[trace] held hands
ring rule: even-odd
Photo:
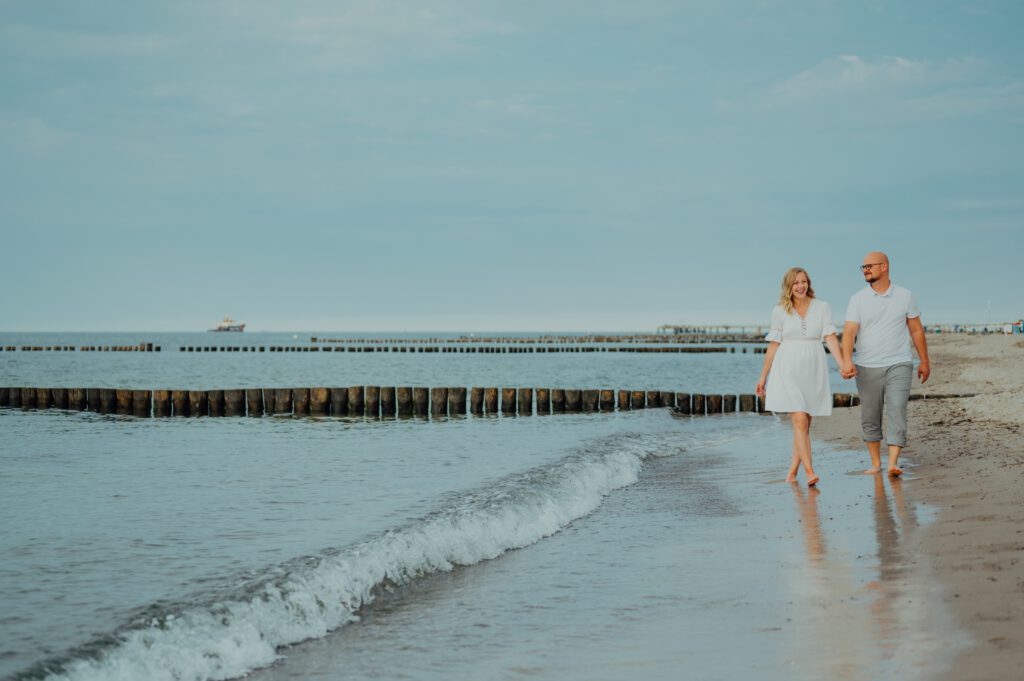
[[[857,373],[855,365],[849,361],[843,361],[840,366],[840,374],[842,378],[847,380],[855,377]]]

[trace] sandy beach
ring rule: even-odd
[[[958,622],[970,635],[973,643],[957,656],[944,678],[960,681],[1019,678],[1024,664],[1024,482],[1024,452],[1020,433],[1024,423],[1024,343],[1019,336],[930,335],[928,339],[933,375],[924,387],[916,381],[912,392],[927,397],[910,403],[910,441],[901,460],[908,469],[903,489],[908,498],[936,509],[936,517],[903,548],[910,561],[926,555],[942,588],[936,591],[950,606]],[[838,410],[815,426],[814,437],[862,451],[858,408]],[[952,393],[975,395],[964,398],[926,399]],[[868,465],[866,449],[863,464]]]

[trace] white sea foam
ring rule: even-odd
[[[447,507],[418,521],[347,548],[297,560],[275,568],[240,589],[213,597],[167,607],[154,607],[146,618],[116,631],[111,643],[94,646],[97,652],[74,655],[50,675],[30,672],[31,676],[63,681],[110,680],[138,681],[230,679],[274,662],[283,646],[318,637],[357,619],[356,611],[374,600],[382,589],[405,584],[419,576],[498,557],[506,551],[530,545],[596,509],[608,492],[636,482],[643,460],[658,451],[658,443],[623,436],[571,456],[558,463],[500,481],[484,489],[453,498]]]

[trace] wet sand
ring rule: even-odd
[[[907,472],[905,481],[897,485],[910,500],[935,508],[936,516],[917,533],[906,537],[901,549],[909,556],[927,558],[938,584],[928,595],[949,604],[959,626],[969,633],[972,643],[958,654],[942,678],[981,681],[1020,678],[1024,663],[1024,446],[1020,437],[1024,419],[1024,343],[1019,336],[928,336],[933,375],[924,387],[916,382],[912,392],[930,396],[953,393],[974,393],[972,398],[918,400],[910,403],[910,442],[901,459]],[[863,452],[859,464],[866,469],[869,460],[860,440],[859,408],[837,410],[832,417],[815,422],[814,438]]]

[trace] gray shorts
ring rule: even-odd
[[[860,401],[862,433],[865,442],[880,442],[883,438],[882,423],[884,411],[887,418],[886,439],[888,445],[905,446],[907,441],[907,407],[911,386],[913,365],[911,361],[886,367],[873,368],[857,366],[856,383]]]

